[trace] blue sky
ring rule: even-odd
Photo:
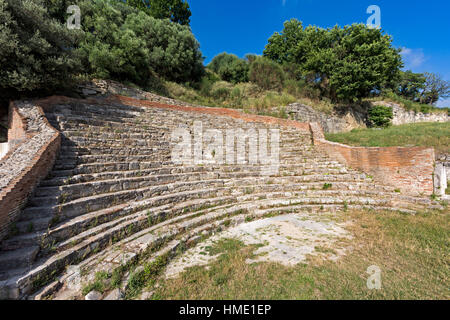
[[[418,73],[427,71],[441,74],[445,80],[450,80],[450,0],[408,0],[383,1],[379,0],[333,0],[225,0],[188,0],[192,11],[191,26],[194,33],[201,45],[201,49],[208,62],[216,55],[222,52],[233,53],[241,57],[248,53],[262,54],[268,39],[274,32],[282,30],[284,21],[294,18],[303,21],[304,25],[314,25],[322,27],[331,27],[337,24],[341,26],[354,23],[366,23],[369,16],[366,11],[370,5],[378,5],[381,10],[381,27],[387,33],[393,36],[395,46],[404,48],[403,55],[406,68]],[[450,106],[450,100],[438,102],[440,106]]]

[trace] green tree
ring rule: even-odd
[[[3,24],[0,28],[0,91],[2,96],[7,97],[26,94],[37,91],[47,91],[56,89],[69,82],[74,74],[80,72],[81,66],[73,48],[81,32],[73,30],[68,30],[65,25],[51,18],[42,0],[25,0],[21,1],[11,0],[0,0],[0,20]]]
[[[265,56],[279,63],[290,64],[290,73],[302,78],[321,90],[322,94],[336,101],[350,102],[366,97],[373,92],[379,91],[383,88],[393,86],[397,83],[402,62],[399,50],[392,47],[392,38],[376,29],[371,29],[362,24],[355,24],[341,28],[337,26],[330,29],[326,29],[310,26],[303,28],[302,23],[295,19],[285,23],[283,33],[274,33],[264,51]]]
[[[250,81],[256,84],[260,87],[266,90],[276,90],[280,91],[283,87],[285,76],[284,72],[280,65],[266,58],[262,57],[259,57],[253,61],[250,67],[249,76]]]
[[[226,53],[222,53],[213,58],[213,59],[207,67],[218,75],[222,80],[234,83],[247,82],[248,78],[249,66],[247,61],[239,58],[235,55]]]
[[[305,35],[302,22],[301,22],[296,19],[292,19],[284,23],[284,29],[282,33],[275,32],[269,39],[264,51],[264,56],[272,60],[281,64],[288,62],[291,63],[295,63],[299,66],[304,61],[305,55],[297,46],[303,43],[304,37]]]
[[[424,87],[420,95],[419,100],[421,103],[430,104],[430,105],[435,103],[441,98],[445,99],[450,97],[450,82],[443,80],[441,76],[436,74],[426,72],[424,75],[425,79]]]
[[[400,74],[400,80],[397,87],[397,91],[399,95],[407,99],[414,101],[418,101],[421,93],[425,88],[426,77],[422,74],[417,73],[413,73],[413,72],[409,70],[405,72],[401,71]]]
[[[95,76],[120,80],[127,80],[145,86],[154,79],[155,74],[167,79],[179,82],[194,81],[200,78],[203,72],[203,58],[199,48],[199,44],[188,26],[172,23],[167,19],[156,19],[139,10],[119,1],[95,0],[79,2],[83,15],[82,27],[86,31],[86,35],[80,45],[84,63],[89,72]]]
[[[169,19],[174,22],[178,23],[182,25],[189,25],[190,21],[191,13],[189,5],[186,0],[123,0],[129,5],[135,7],[145,12],[151,16],[158,19]]]

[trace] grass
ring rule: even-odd
[[[434,147],[437,153],[450,153],[450,122],[445,123],[422,123],[394,126],[384,129],[355,129],[350,132],[334,134],[326,134],[326,138],[331,141],[342,143],[355,146],[379,147],[398,146],[415,146]]]
[[[343,244],[352,248],[348,254],[336,262],[321,259],[315,256],[310,256],[307,264],[299,264],[293,267],[288,267],[273,263],[264,262],[253,264],[247,264],[246,259],[251,258],[257,246],[247,246],[236,240],[223,240],[209,250],[211,254],[224,253],[206,267],[193,267],[188,269],[175,279],[158,280],[159,285],[155,290],[154,299],[335,299],[450,299],[449,281],[450,273],[448,252],[450,231],[450,215],[440,212],[406,215],[394,212],[371,213],[366,211],[350,211],[339,215],[339,220],[353,222],[347,228],[354,237]],[[369,290],[366,284],[368,276],[367,269],[373,265],[378,266],[381,270],[382,289],[378,290]],[[333,248],[318,248],[319,252],[330,252]]]
[[[313,106],[316,110],[328,113],[332,112],[334,105],[325,99],[312,99],[305,96],[300,92],[293,93],[286,90],[280,92],[263,90],[256,85],[251,83],[243,83],[233,84],[223,81],[219,81],[212,84],[208,92],[200,90],[196,90],[190,87],[172,82],[165,82],[164,84],[167,97],[195,104],[216,107],[221,107],[242,109],[248,113],[273,116],[287,119],[287,115],[281,107],[286,106],[294,102],[298,102]]]

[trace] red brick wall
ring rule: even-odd
[[[8,142],[10,146],[10,151],[14,146],[14,145],[18,144],[27,138],[26,129],[26,121],[20,115],[17,109],[11,104],[9,107],[9,109]]]
[[[325,151],[329,156],[352,168],[360,170],[372,176],[379,182],[398,188],[402,193],[418,195],[419,194],[429,195],[433,194],[433,178],[435,155],[434,148],[416,147],[353,147],[328,141],[325,138],[322,129],[318,123],[311,123],[310,126],[313,137],[314,144]]]
[[[59,132],[55,130],[55,134],[45,145],[41,147],[32,160],[22,172],[10,182],[8,186],[0,192],[0,241],[8,234],[12,224],[16,221],[20,213],[37,184],[46,177],[53,166],[60,146],[61,140]],[[16,147],[32,136],[26,131],[26,122],[19,113],[13,103],[10,104],[10,125],[8,133],[8,138],[16,142]],[[5,161],[11,154],[13,150],[11,150],[2,161]],[[44,116],[44,120],[49,127],[50,125]],[[40,112],[44,114],[41,107]]]

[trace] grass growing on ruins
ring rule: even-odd
[[[437,153],[450,153],[450,122],[445,123],[422,123],[394,126],[384,129],[355,129],[348,133],[326,134],[328,140],[354,146],[378,147],[399,146],[415,146],[434,147]]]
[[[339,220],[352,222],[347,228],[355,237],[347,243],[351,251],[336,262],[310,256],[308,264],[299,264],[293,267],[286,267],[279,264],[265,262],[247,265],[246,259],[251,258],[256,246],[246,246],[236,240],[220,241],[215,248],[211,248],[211,254],[224,253],[207,267],[192,267],[174,279],[160,279],[152,299],[450,299],[449,285],[450,271],[448,252],[450,233],[450,216],[444,212],[434,212],[411,215],[389,212],[348,211],[339,215]],[[373,265],[379,266],[382,272],[381,276],[382,286],[381,290],[368,290],[366,283],[368,277],[367,268]],[[326,254],[332,247],[325,250],[316,250]]]

